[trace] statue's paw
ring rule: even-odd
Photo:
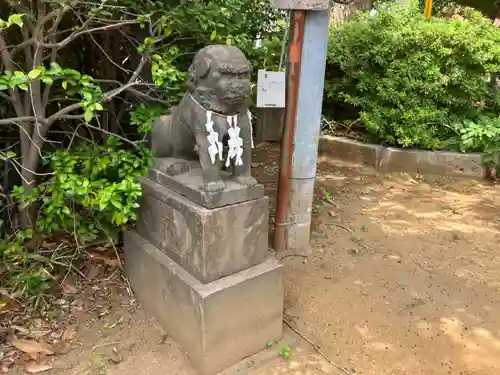
[[[221,192],[225,189],[225,185],[223,181],[214,181],[212,182],[208,182],[203,184],[201,188],[203,190],[207,192],[216,193]]]
[[[250,176],[239,176],[235,178],[235,181],[242,185],[247,186],[252,186],[257,185],[257,180],[254,178]]]
[[[190,166],[188,162],[187,161],[183,161],[181,162],[177,162],[173,164],[170,165],[167,170],[167,174],[170,176],[175,176],[186,173],[190,171]]]

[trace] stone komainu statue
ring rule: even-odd
[[[167,173],[172,176],[187,172],[193,165],[192,161],[199,159],[203,180],[202,190],[210,192],[220,192],[226,187],[221,177],[221,169],[229,171],[234,179],[242,185],[253,185],[257,183],[251,176],[252,137],[251,116],[248,108],[251,89],[251,64],[240,50],[233,46],[213,45],[200,50],[196,55],[189,69],[188,89],[178,106],[173,108],[170,116],[164,116],[153,125],[152,136],[152,149],[154,158],[176,158],[182,160],[170,167]]]

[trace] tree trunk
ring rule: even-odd
[[[36,174],[38,170],[40,162],[40,153],[41,147],[37,144],[40,143],[42,147],[44,142],[37,142],[36,139],[22,156],[22,162],[23,168],[21,172],[23,181],[24,195],[30,195],[37,186],[37,176]],[[34,227],[36,222],[36,205],[31,204],[26,207],[19,207],[20,223],[22,227]]]
[[[32,203],[31,205],[25,206],[21,206],[23,205],[18,206],[19,210],[19,222],[22,228],[34,227],[36,220],[36,211]],[[24,192],[27,196],[32,193],[35,186],[35,183],[29,184],[25,181],[30,181],[34,176],[32,173],[25,170],[24,169],[22,173],[23,177],[23,186]]]

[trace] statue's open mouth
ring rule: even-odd
[[[228,96],[221,98],[221,100],[229,105],[237,105],[244,104],[246,101],[246,95],[240,95],[236,96],[232,95],[228,95]]]

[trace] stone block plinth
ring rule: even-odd
[[[207,283],[261,263],[265,261],[268,251],[268,198],[265,197],[214,209],[208,209],[165,187],[158,184],[147,178],[140,178],[143,189],[143,198],[140,204],[136,229],[140,235],[179,264],[188,272],[202,282]]]
[[[221,176],[225,184],[225,189],[220,192],[208,192],[201,189],[203,182],[202,172],[198,162],[191,161],[187,162],[180,159],[172,158],[154,158],[155,167],[149,173],[149,178],[155,182],[172,190],[193,202],[209,209],[216,208],[248,201],[264,197],[264,189],[262,185],[245,186],[240,184],[233,180],[228,172],[222,171]],[[185,169],[182,173],[173,176],[169,174],[170,170],[179,163],[184,165]]]
[[[193,365],[200,375],[214,375],[243,359],[266,348],[268,341],[281,339],[283,332],[282,322],[284,291],[282,266],[274,260],[267,260],[258,265],[206,284],[202,283],[164,253],[134,231],[125,233],[126,272],[133,290],[139,300],[149,312],[153,314],[172,337],[179,342],[190,358]]]

